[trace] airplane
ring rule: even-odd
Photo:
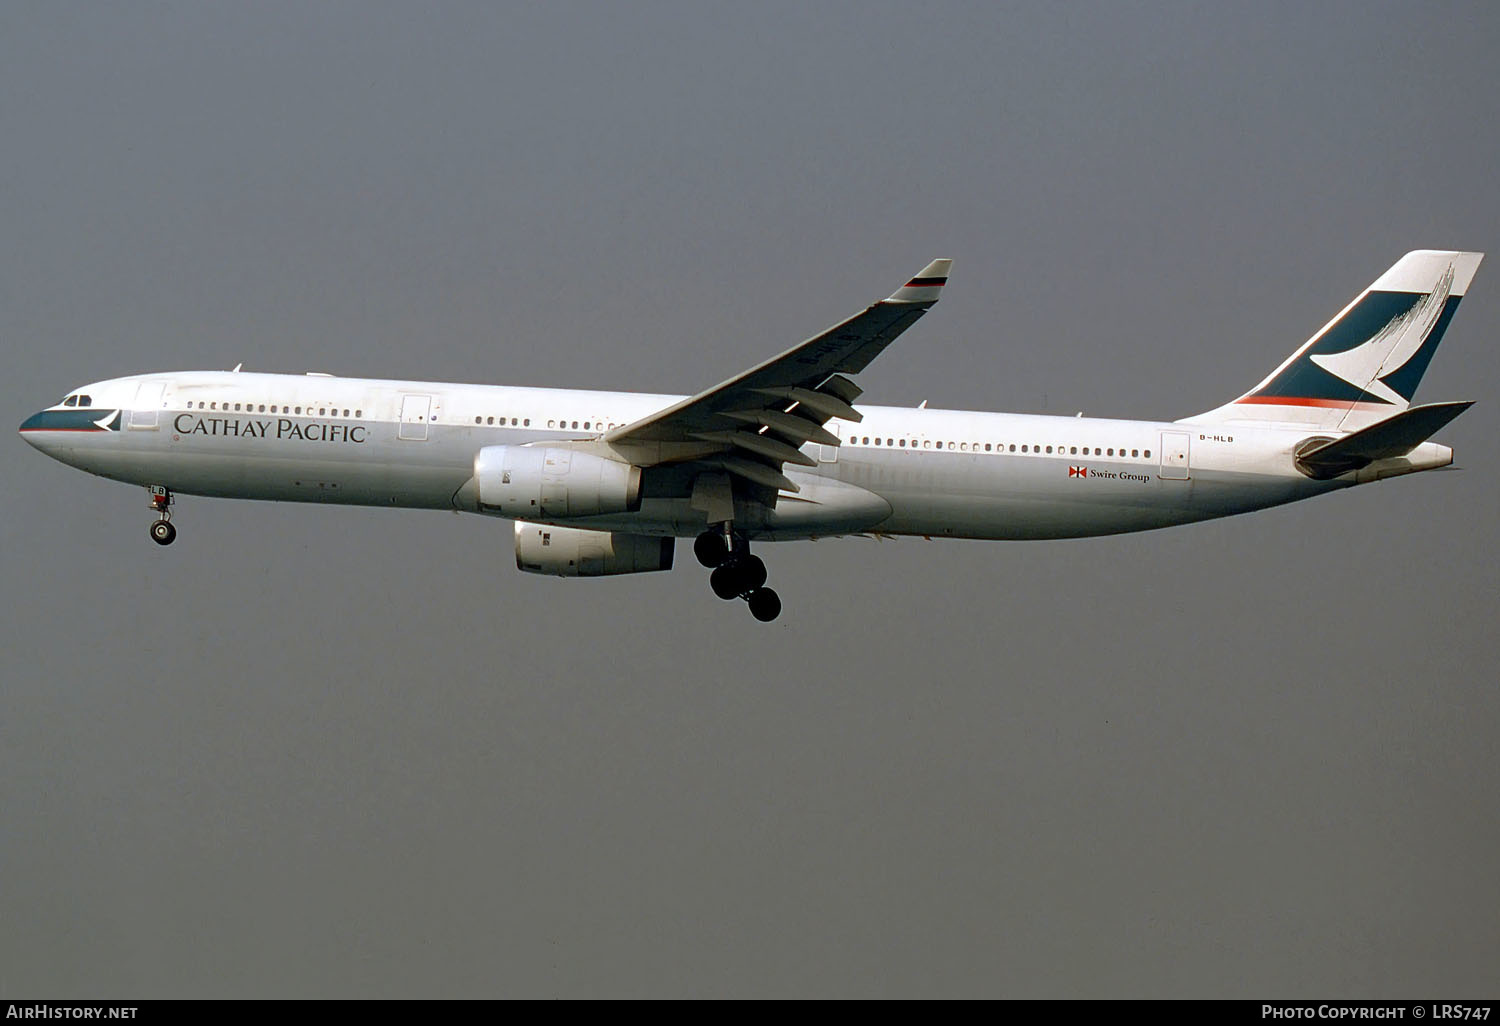
[[[1411,404],[1414,393],[1484,254],[1424,250],[1407,253],[1256,386],[1223,406],[1175,421],[1142,421],[855,405],[863,390],[852,380],[939,300],[953,261],[934,260],[887,298],[773,358],[692,396],[228,371],[157,373],[111,379],[79,387],[20,425],[23,440],[52,458],[95,475],[148,487],[154,541],[165,547],[176,539],[171,509],[178,494],[262,500],[453,510],[514,520],[516,565],[526,573],[591,577],[671,570],[677,538],[690,538],[715,596],[745,601],[756,620],[774,621],[783,606],[751,544],[849,535],[984,539],[1061,539],[1147,530],[1238,514],[1453,463],[1452,449],[1427,440],[1473,403]]]

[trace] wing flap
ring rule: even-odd
[[[818,424],[799,416],[776,409],[761,409],[759,410],[730,411],[721,415],[733,421],[758,424],[767,427],[800,446],[810,441],[825,445],[837,446],[841,443],[838,437]]]
[[[759,462],[734,456],[720,456],[713,460],[731,474],[745,479],[756,484],[793,493],[799,492],[800,488],[788,478],[774,468]]]
[[[863,420],[863,416],[850,405],[839,397],[823,391],[816,391],[799,387],[784,388],[756,389],[758,393],[774,398],[786,399],[805,407],[819,417],[822,422],[832,419],[841,419],[856,423]]]
[[[703,432],[692,436],[697,440],[724,442],[752,453],[783,463],[791,463],[803,466],[816,466],[816,460],[790,445],[767,435],[749,431]]]

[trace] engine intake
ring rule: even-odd
[[[475,456],[474,471],[479,511],[519,519],[551,519],[638,511],[640,507],[641,470],[636,466],[564,448],[509,446],[490,446],[481,449]]]
[[[542,525],[518,521],[515,525],[516,566],[524,572],[569,577],[594,577],[671,570],[676,546],[674,538],[636,535]]]

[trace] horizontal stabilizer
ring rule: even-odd
[[[1301,468],[1316,478],[1323,479],[1363,467],[1378,460],[1405,456],[1473,405],[1470,401],[1431,404],[1415,407],[1341,438],[1323,443],[1297,455],[1297,462]]]

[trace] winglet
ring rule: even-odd
[[[885,302],[910,303],[935,303],[940,297],[942,286],[945,285],[953,263],[953,259],[937,259],[928,264],[925,268],[889,297]]]

